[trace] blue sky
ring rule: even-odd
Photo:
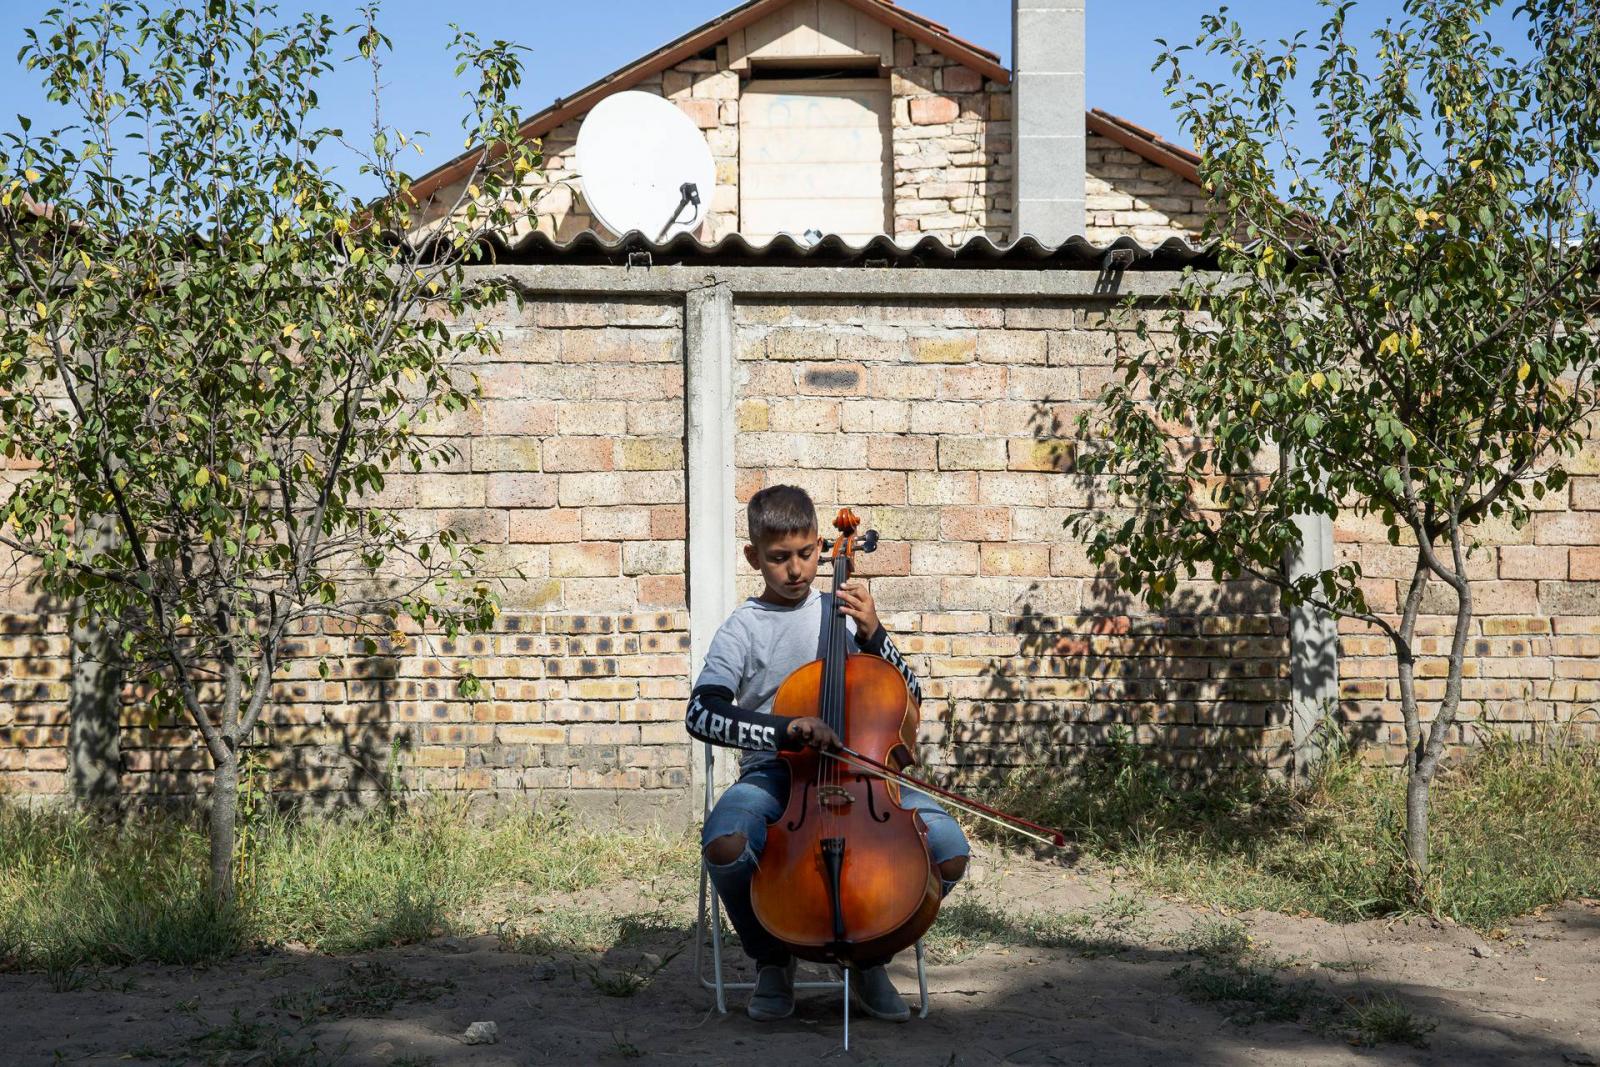
[[[451,5],[432,0],[386,0],[379,24],[396,44],[386,63],[385,115],[393,126],[430,131],[415,172],[419,174],[451,158],[461,147],[460,118],[464,107],[446,48],[452,18],[485,38],[504,38],[529,46],[521,106],[530,114],[734,6],[738,0],[488,0]],[[1159,50],[1155,37],[1188,40],[1197,31],[1199,16],[1217,4],[1183,0],[1089,0],[1087,95],[1090,105],[1104,108],[1176,140],[1182,140],[1161,89],[1164,78],[1149,69]],[[1,83],[0,130],[16,130],[16,112],[42,117],[46,106],[33,75],[16,67],[14,58],[23,41],[23,27],[34,24],[58,0],[5,0],[0,37],[0,63],[10,67]],[[1011,0],[901,0],[906,7],[945,23],[958,35],[1000,53],[1009,66]],[[1272,39],[1322,24],[1324,12],[1313,0],[1241,0],[1229,8],[1254,36]],[[347,67],[324,94],[328,124],[360,129],[369,113],[364,74]],[[351,22],[359,0],[279,0],[280,11],[315,10]],[[1353,23],[1367,26],[1399,13],[1399,0],[1364,0]],[[1499,17],[1497,37],[1510,37],[1510,17]]]

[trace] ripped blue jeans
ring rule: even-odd
[[[745,768],[738,780],[721,795],[702,828],[702,849],[715,839],[733,834],[743,835],[747,843],[743,855],[726,865],[708,864],[709,873],[729,920],[739,936],[745,953],[762,965],[788,963],[788,951],[762,927],[754,913],[750,896],[751,880],[766,842],[768,825],[780,817],[788,801],[790,772],[787,763],[778,760]],[[917,810],[926,826],[929,849],[935,864],[970,855],[970,847],[958,823],[928,795],[908,788],[901,788],[901,806]],[[944,890],[947,894],[955,883],[944,881]]]

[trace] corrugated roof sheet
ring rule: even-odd
[[[853,267],[909,267],[959,269],[1038,269],[1099,271],[1111,267],[1132,271],[1175,271],[1191,265],[1199,269],[1217,269],[1215,246],[1197,247],[1176,236],[1148,249],[1128,236],[1101,246],[1076,236],[1057,246],[1046,245],[1030,236],[1015,242],[997,243],[978,235],[955,247],[932,235],[910,243],[901,243],[888,236],[877,236],[863,244],[853,244],[838,236],[826,236],[812,244],[784,233],[766,242],[754,243],[735,233],[708,244],[686,233],[656,243],[637,230],[613,239],[592,231],[585,231],[564,242],[536,232],[511,243],[497,238],[488,242],[490,255],[497,262],[519,264],[549,263],[623,265],[642,260],[653,265],[719,265]]]

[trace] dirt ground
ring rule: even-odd
[[[1594,1064],[1600,1061],[1600,902],[1577,902],[1515,924],[1494,939],[1426,921],[1341,926],[1266,912],[1231,917],[1142,893],[1114,875],[987,851],[976,856],[973,879],[946,903],[945,929],[930,937],[931,1015],[900,1025],[853,1019],[851,1049],[843,1051],[838,995],[805,993],[793,1019],[760,1026],[742,1015],[742,993],[721,1016],[694,975],[692,905],[638,922],[613,948],[594,956],[514,951],[498,936],[446,938],[350,958],[274,949],[201,969],[143,966],[104,970],[53,984],[82,987],[58,992],[47,975],[0,975],[0,1061],[9,1064],[206,1063],[395,1065],[662,1064],[832,1063],[946,1065],[1005,1064]],[[1392,997],[1405,1019],[1422,1024],[1426,1048],[1395,1040],[1363,1045],[1353,1006]],[[1237,921],[1250,933],[1247,969],[1232,968],[1195,952],[1194,929],[1223,929]],[[476,1020],[496,1023],[496,1044],[466,1044],[462,1036]],[[902,991],[915,993],[915,973],[907,952],[894,967]],[[1246,977],[1245,992],[1213,983],[1205,976]],[[628,910],[626,891],[606,897],[601,905]]]

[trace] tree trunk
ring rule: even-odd
[[[1454,725],[1461,701],[1465,656],[1473,620],[1473,598],[1465,567],[1465,551],[1459,525],[1452,515],[1450,528],[1451,568],[1444,568],[1435,558],[1430,565],[1456,593],[1457,603],[1444,693],[1424,741],[1420,729],[1412,738],[1408,760],[1406,849],[1414,891],[1419,901],[1426,898],[1426,880],[1430,865],[1428,826],[1430,787],[1440,765],[1449,731]],[[1431,552],[1431,546],[1421,545],[1420,551]]]
[[[118,627],[87,619],[80,608],[74,615],[70,635],[72,646],[68,701],[69,725],[68,751],[70,788],[75,799],[81,806],[97,806],[116,799],[120,784],[120,717],[123,674],[117,649]],[[85,518],[78,544],[87,559],[117,537],[115,518],[97,513]]]
[[[210,799],[210,816],[209,820],[211,881],[213,895],[219,905],[230,908],[234,902],[234,862],[238,789],[238,756],[236,750],[230,750],[226,760],[217,764]]]
[[[1430,866],[1429,833],[1429,797],[1432,773],[1413,769],[1406,779],[1406,815],[1405,846],[1411,877],[1419,897]]]

